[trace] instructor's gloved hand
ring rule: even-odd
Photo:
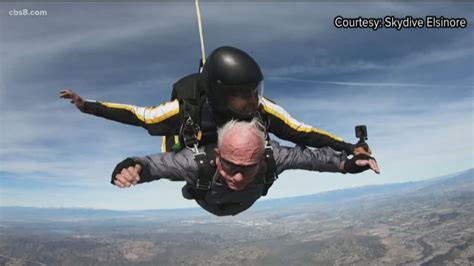
[[[353,174],[359,173],[365,171],[369,169],[372,169],[375,173],[380,174],[380,170],[376,161],[375,158],[372,157],[366,154],[357,154],[359,155],[354,155],[351,159],[345,160],[342,168],[346,172]]]
[[[140,180],[140,175],[142,171],[142,165],[135,163],[135,161],[130,158],[128,158],[123,161],[117,165],[112,174],[112,178],[111,183],[121,188],[129,187],[132,185],[136,185]]]

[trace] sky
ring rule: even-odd
[[[288,3],[266,2],[201,2],[206,53],[222,45],[235,46],[249,53],[260,65],[265,76],[264,95],[282,106],[298,120],[333,133],[355,144],[354,125],[365,124],[368,128],[368,142],[381,168],[381,174],[366,172],[357,175],[300,171],[296,170],[283,173],[266,198],[280,198],[367,185],[415,181],[462,171],[474,167],[474,29],[474,3],[353,2],[349,3],[302,2]],[[117,163],[129,156],[140,156],[160,152],[161,138],[149,135],[143,128],[126,125],[81,113],[70,102],[58,98],[60,89],[71,88],[86,99],[145,106],[155,106],[169,100],[172,84],[183,76],[196,72],[201,54],[194,6],[193,2],[79,3],[0,3],[0,78],[0,206],[75,207],[127,210],[193,207],[198,205],[181,197],[182,183],[164,180],[140,185],[127,189],[119,189],[110,184],[111,172]],[[455,29],[409,28],[400,30],[385,28],[379,30],[336,28],[333,22],[338,15],[345,17],[369,17],[382,18],[386,16],[423,18],[430,15],[467,19],[468,27]],[[47,10],[46,16],[14,16],[10,10]]]

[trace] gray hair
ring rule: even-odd
[[[231,120],[218,129],[217,134],[218,132],[218,137],[217,148],[219,149],[221,148],[226,134],[233,128],[237,126],[241,127],[245,130],[249,130],[253,132],[258,138],[259,139],[262,146],[261,148],[264,149],[265,147],[266,139],[264,130],[265,128],[261,122],[258,118],[254,118],[249,122],[247,121]]]

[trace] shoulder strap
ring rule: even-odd
[[[196,183],[196,189],[203,190],[207,191],[211,189],[212,181],[213,176],[216,170],[215,165],[215,156],[213,151],[214,145],[205,145],[203,151],[196,150],[193,156],[195,161],[198,166],[198,175]]]
[[[199,151],[197,148],[193,150],[194,154],[193,156],[198,166],[198,174],[195,186],[187,184],[182,188],[182,192],[183,196],[187,199],[204,199],[207,193],[211,190],[212,184],[212,180],[214,176],[216,170],[214,149],[215,145],[206,145],[203,151]]]
[[[171,97],[171,100],[178,99],[180,104],[181,126],[179,133],[179,139],[181,144],[179,150],[184,147],[192,148],[198,144],[198,135],[200,130],[201,116],[201,108],[205,98],[205,91],[199,87],[200,76],[199,72],[184,77],[178,81],[173,85],[173,89]]]
[[[264,153],[266,164],[266,169],[264,183],[264,189],[262,193],[262,197],[267,195],[269,189],[278,178],[277,172],[277,168],[276,163],[274,158],[273,149],[268,140],[267,140]]]

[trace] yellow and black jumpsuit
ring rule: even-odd
[[[85,112],[97,116],[127,124],[144,127],[148,131],[150,135],[158,135],[163,136],[162,147],[162,152],[170,151],[173,144],[179,142],[179,132],[182,121],[182,117],[180,114],[180,105],[177,99],[157,106],[147,107],[141,107],[129,105],[94,101],[86,101],[84,105]],[[325,147],[330,147],[337,151],[344,151],[349,155],[353,153],[354,145],[343,141],[342,139],[330,133],[299,122],[281,107],[266,98],[262,97],[259,104],[259,108],[260,114],[268,126],[268,132],[273,134],[281,139],[293,142],[300,145],[318,148]],[[208,143],[215,143],[217,139],[217,128],[225,123],[225,119],[214,113],[206,102],[201,108],[201,121],[200,126],[201,130],[198,135],[200,145],[204,145]],[[164,136],[175,136],[171,139]]]

